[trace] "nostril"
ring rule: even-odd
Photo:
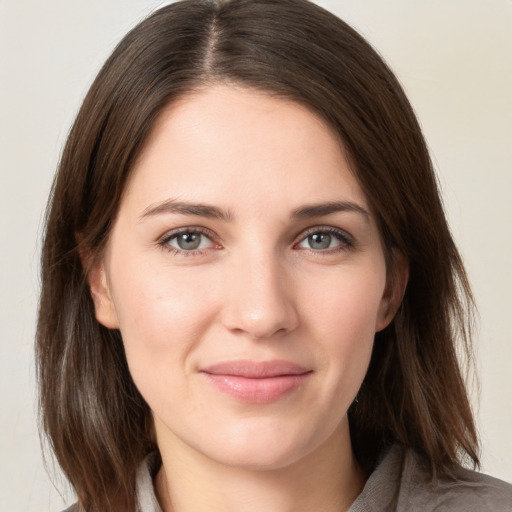
[[[295,329],[298,322],[297,316],[292,307],[288,307],[274,308],[268,311],[249,312],[242,307],[233,308],[225,312],[224,317],[224,324],[231,332],[237,335],[244,335],[254,339],[264,339],[278,336],[282,336]]]

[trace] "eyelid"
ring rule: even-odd
[[[157,239],[157,244],[161,247],[173,253],[180,255],[189,256],[203,254],[213,249],[217,250],[222,248],[215,233],[209,229],[201,226],[183,226],[166,232]],[[356,241],[350,233],[343,229],[337,227],[326,225],[313,226],[302,231],[295,239],[293,243],[293,249],[308,250],[307,248],[299,248],[298,245],[306,239],[310,235],[318,233],[325,233],[335,236],[340,242],[339,246],[333,248],[322,250],[308,249],[312,252],[319,254],[327,254],[350,249],[354,247]],[[186,250],[180,249],[170,245],[168,241],[183,233],[198,233],[208,238],[212,242],[212,247],[202,248],[204,249]]]
[[[211,249],[220,249],[221,246],[215,233],[209,229],[199,226],[186,226],[170,230],[157,239],[157,244],[161,247],[175,254],[187,255],[202,254]],[[204,236],[210,240],[213,246],[211,247],[200,249],[190,250],[188,251],[171,246],[169,242],[174,238],[183,233],[198,233]]]
[[[331,248],[331,249],[320,250],[310,249],[312,252],[319,253],[324,253],[335,252],[341,250],[345,250],[354,246],[355,244],[355,240],[353,236],[345,230],[332,226],[320,225],[318,226],[314,226],[303,231],[300,234],[295,240],[293,246],[295,248],[309,236],[313,234],[322,233],[333,235],[340,240],[340,247]]]
[[[216,236],[210,229],[199,226],[185,226],[177,228],[166,231],[163,235],[159,237],[159,241],[169,240],[175,236],[184,233],[200,233],[210,238],[215,238]]]

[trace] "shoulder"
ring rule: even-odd
[[[63,512],[79,512],[78,504],[76,503],[74,504],[62,511]]]
[[[415,504],[413,510],[417,510],[437,512],[512,512],[512,486],[502,481],[484,474],[462,468],[455,469],[451,478],[444,478],[432,479],[419,456],[407,450],[404,454],[399,494],[402,500],[402,508],[397,507],[397,510],[411,510],[411,505]]]
[[[154,451],[147,455],[138,468],[136,479],[136,488],[137,510],[143,512],[162,512],[153,487],[153,478],[161,465],[161,460],[158,452]],[[75,503],[61,512],[79,512],[84,511],[82,507]]]
[[[442,494],[443,498],[439,498],[440,503],[443,503],[447,510],[462,511],[495,512],[512,512],[512,485],[487,475],[464,469],[460,469],[456,480],[452,481],[440,481],[437,487],[438,491]]]
[[[362,492],[350,508],[348,512],[512,512],[512,486],[504,482],[486,475],[458,467],[453,472],[450,478],[433,478],[423,459],[413,451],[394,444],[385,454],[369,478]]]

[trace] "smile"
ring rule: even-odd
[[[292,363],[284,361],[266,361],[262,362],[246,361],[232,361],[209,366],[200,371],[215,388],[241,402],[256,404],[270,403],[285,397],[302,386],[312,373],[312,371]]]

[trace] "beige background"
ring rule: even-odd
[[[359,29],[383,54],[402,81],[419,116],[438,168],[450,222],[468,268],[480,310],[479,365],[481,380],[479,423],[482,436],[484,472],[512,481],[512,335],[509,327],[512,317],[512,92],[512,1],[508,0],[325,0],[319,2]],[[82,3],[65,0],[0,0],[0,233],[2,248],[0,255],[0,386],[1,392],[0,435],[0,502],[4,511],[58,511],[65,505],[43,469],[36,426],[34,376],[32,349],[38,290],[38,254],[43,210],[52,176],[67,130],[93,76],[116,43],[129,28],[163,2],[147,0],[90,0]]]

